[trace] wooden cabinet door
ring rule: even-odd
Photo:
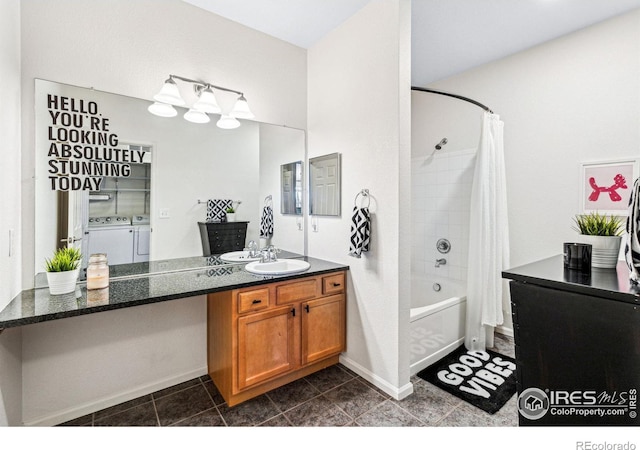
[[[302,304],[301,316],[302,320],[302,365],[315,362],[328,356],[342,352],[345,347],[345,298],[344,293],[306,302]]]
[[[283,307],[244,316],[238,318],[237,342],[238,374],[238,390],[244,389],[296,368],[296,345],[295,321],[299,312],[292,306]]]

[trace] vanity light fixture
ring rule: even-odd
[[[179,91],[176,80],[191,84],[198,99],[183,117],[187,120],[194,123],[206,123],[210,121],[208,114],[220,114],[220,118],[216,123],[219,128],[232,129],[241,126],[237,118],[248,119],[253,119],[254,117],[242,92],[175,75],[169,75],[158,94],[153,97],[156,102],[148,107],[148,111],[155,115],[162,117],[175,117],[178,113],[173,106],[185,106],[186,104]],[[214,94],[214,90],[234,93],[239,96],[231,112],[226,115],[218,104]]]
[[[148,107],[148,111],[155,115],[162,117],[176,117],[177,113],[176,109],[170,104],[158,102],[154,102],[153,104]]]
[[[185,105],[185,101],[182,98],[179,92],[177,85],[171,76],[164,82],[164,83],[159,93],[154,96],[154,100],[158,102],[164,103],[177,106],[181,106]]]
[[[184,119],[190,122],[195,123],[208,123],[210,120],[209,116],[203,111],[194,108],[188,110],[184,115]]]
[[[222,114],[220,118],[216,124],[219,128],[226,129],[234,129],[239,127],[240,123],[236,118],[229,115]]]

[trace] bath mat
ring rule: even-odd
[[[516,392],[516,385],[515,360],[511,358],[490,350],[482,351],[468,351],[463,345],[437,362],[419,372],[417,376],[426,381],[491,414],[497,413]]]

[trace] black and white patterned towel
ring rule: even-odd
[[[211,199],[207,201],[207,209],[206,222],[219,222],[225,220],[226,214],[226,209],[233,206],[231,205],[233,204],[232,200],[216,199]]]
[[[371,226],[370,214],[368,208],[355,206],[353,210],[350,239],[350,248],[349,255],[358,258],[360,258],[363,252],[369,251],[370,244]]]
[[[636,284],[640,284],[640,177],[634,183],[633,189],[630,196],[629,205],[629,214],[627,218],[626,227],[627,235],[624,249],[625,253],[625,259],[630,272],[630,280]]]
[[[264,206],[261,219],[260,226],[260,238],[269,238],[273,237],[274,231],[274,227],[273,210],[271,206]]]

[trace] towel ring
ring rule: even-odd
[[[359,196],[361,195],[365,198],[367,199],[367,203],[366,207],[368,208],[370,205],[370,199],[369,190],[367,189],[363,189],[357,194],[356,195],[354,201],[354,206],[357,206],[357,201]]]
[[[264,206],[272,206],[272,195],[269,195],[265,197],[264,202]]]

